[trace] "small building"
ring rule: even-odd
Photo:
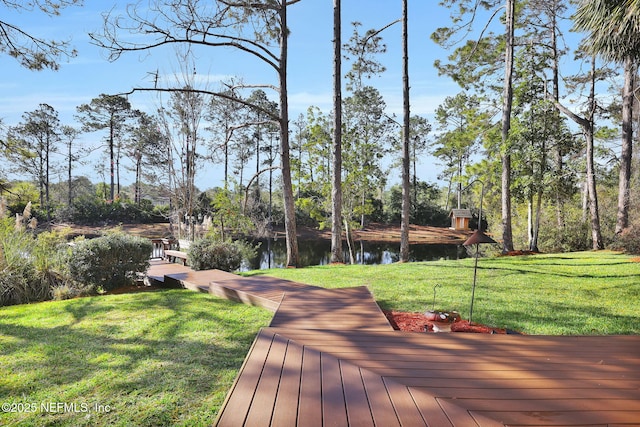
[[[453,209],[450,214],[451,222],[451,229],[458,230],[468,230],[470,229],[469,225],[469,221],[472,217],[472,212],[468,209]]]

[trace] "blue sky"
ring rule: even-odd
[[[62,39],[71,38],[71,43],[78,51],[78,57],[62,63],[59,71],[28,71],[7,55],[0,56],[0,115],[5,125],[14,125],[20,121],[23,113],[35,110],[40,103],[46,103],[57,109],[64,124],[76,125],[73,119],[76,107],[103,93],[113,94],[125,92],[136,86],[148,86],[151,81],[149,74],[159,71],[160,75],[169,76],[181,70],[176,57],[168,50],[137,54],[128,54],[113,62],[106,61],[107,53],[89,43],[88,32],[99,31],[102,21],[101,14],[111,9],[112,2],[87,0],[85,6],[65,9],[59,17],[50,17],[35,13],[10,13],[2,19],[40,37]],[[292,120],[313,104],[326,112],[330,112],[332,97],[332,2],[328,0],[303,0],[289,10],[290,39],[289,79],[290,113]],[[448,54],[430,40],[429,36],[437,27],[449,25],[449,11],[438,5],[436,0],[409,0],[409,49],[411,97],[411,112],[432,119],[433,112],[446,96],[454,95],[461,89],[446,77],[439,77],[432,64],[436,58],[444,59]],[[275,74],[270,70],[243,55],[234,54],[230,49],[209,48],[198,52],[197,71],[199,77],[206,77],[216,86],[215,80],[230,76],[242,76],[247,83],[275,82]],[[362,29],[379,28],[401,17],[401,0],[343,0],[343,43],[348,40],[352,32],[351,21],[362,22]],[[401,26],[397,24],[381,33],[389,50],[379,60],[388,68],[384,75],[370,82],[383,93],[390,114],[401,114]],[[156,94],[143,93],[131,95],[130,100],[134,108],[152,112],[159,106]],[[435,181],[438,171],[431,158],[422,162],[420,178]],[[113,8],[121,8],[129,2],[118,2]],[[97,139],[103,136],[95,134],[82,137]]]

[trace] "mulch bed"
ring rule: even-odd
[[[473,322],[472,324],[466,320],[457,320],[449,324],[445,324],[428,320],[426,315],[422,313],[412,313],[393,311],[382,310],[393,327],[397,330],[408,332],[433,332],[451,329],[450,332],[466,332],[477,333],[502,334],[513,333],[505,329],[491,327]]]

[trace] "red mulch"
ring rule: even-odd
[[[451,332],[461,332],[505,334],[508,332],[505,329],[495,328],[480,324],[474,323],[470,324],[467,320],[461,320],[454,316],[452,323],[430,321],[424,313],[414,313],[382,310],[394,329],[407,332],[433,332],[439,330],[447,330],[450,328]],[[158,286],[136,285],[131,285],[111,290],[106,294],[118,294],[142,292],[153,291],[166,289]]]
[[[436,329],[443,329],[441,324],[429,321],[424,313],[417,313],[397,312],[398,311],[384,311],[387,318],[393,327],[397,330],[409,332],[432,332]],[[451,332],[495,333],[500,334],[507,334],[507,329],[495,328],[475,323],[470,323],[466,320],[458,320],[449,324]]]

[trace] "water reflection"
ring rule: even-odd
[[[373,242],[356,242],[354,249],[356,263],[369,265],[393,263],[399,261],[399,243]],[[286,247],[284,239],[272,240],[266,239],[259,241],[258,256],[251,260],[243,269],[248,270],[274,268],[282,268],[286,266]],[[461,245],[441,244],[417,244],[410,246],[410,261],[429,261],[441,259],[459,259],[467,257],[466,250]],[[301,266],[325,265],[330,262],[331,245],[329,240],[299,240],[299,253]],[[348,262],[349,258],[348,248],[343,244],[344,259]]]

